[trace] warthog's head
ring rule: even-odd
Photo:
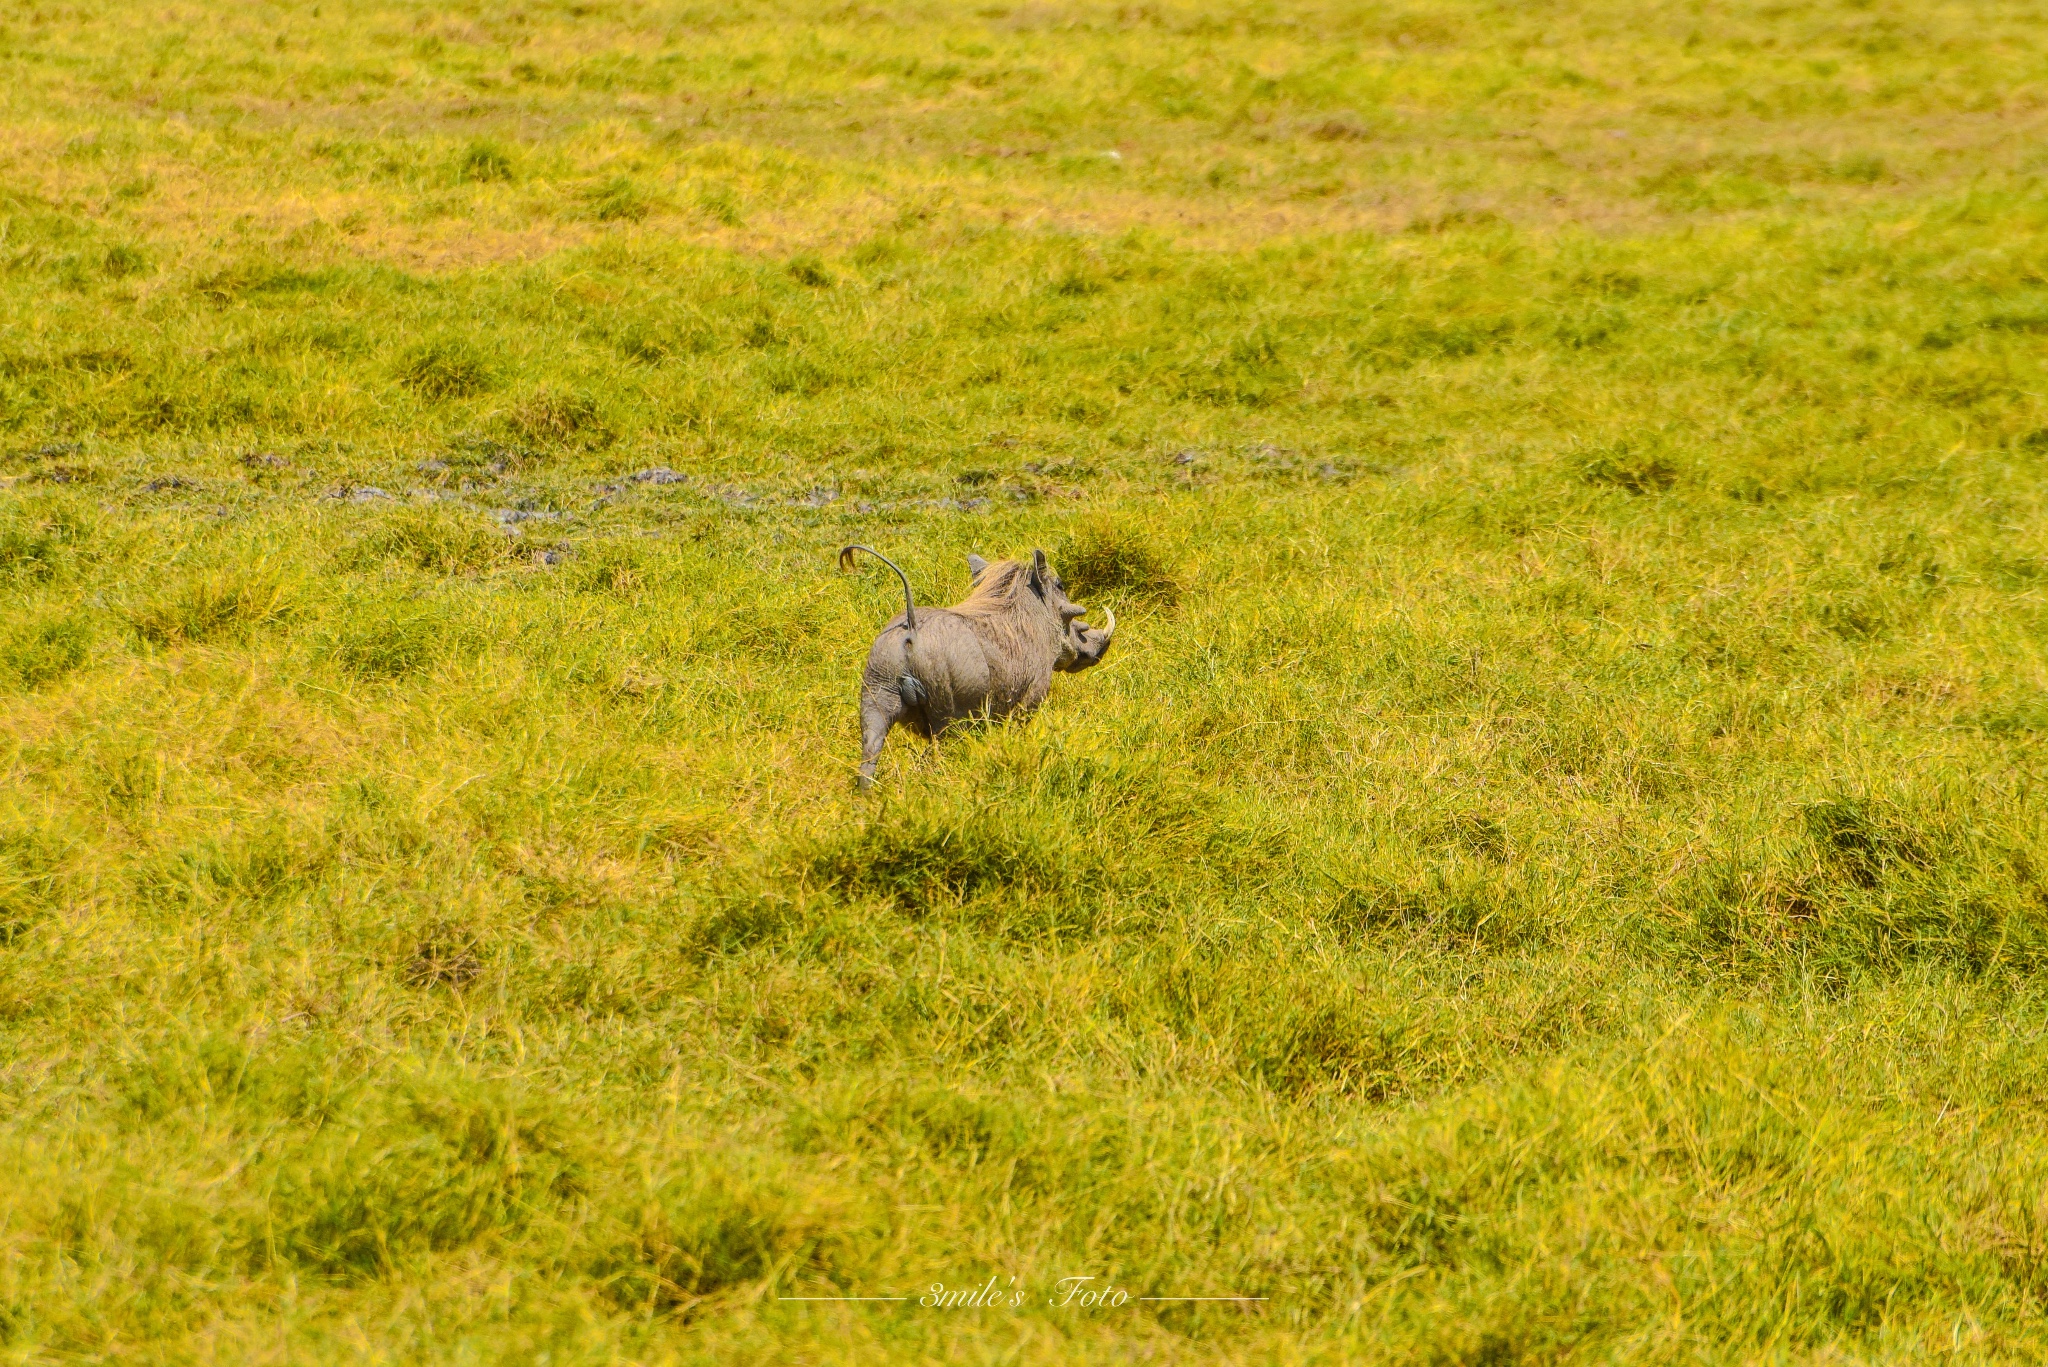
[[[1088,611],[1067,597],[1064,582],[1050,567],[1042,550],[1035,550],[1030,564],[1031,586],[1058,615],[1064,631],[1060,654],[1054,665],[1055,671],[1079,672],[1100,663],[1110,647],[1116,625],[1114,613],[1106,609],[1107,625],[1101,628],[1089,627],[1082,619]],[[968,560],[972,581],[977,583],[989,564],[982,556],[970,554]]]

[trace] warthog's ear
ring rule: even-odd
[[[967,558],[972,583],[977,583],[983,572],[987,569],[988,563],[982,556],[970,553]]]
[[[1042,596],[1050,577],[1050,571],[1046,555],[1042,549],[1034,549],[1031,569],[1029,575],[1029,582],[1032,588]]]

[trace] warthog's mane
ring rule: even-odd
[[[969,596],[950,610],[963,616],[984,617],[1015,608],[1028,588],[1028,568],[1022,561],[1004,560],[989,564],[983,570]]]
[[[969,596],[948,610],[968,621],[979,633],[1013,646],[1023,644],[1033,620],[1032,614],[1024,610],[1029,606],[1029,565],[1017,560],[1005,560],[990,564],[984,569]]]

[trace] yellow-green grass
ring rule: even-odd
[[[0,6],[0,580],[0,1342],[9,1361],[1004,1362],[2035,1361],[2047,1332],[2048,830],[2037,786],[2048,722],[2048,198],[2040,184],[2048,15],[2039,5],[704,5],[353,6]],[[856,794],[854,686],[894,581],[831,569],[852,539],[899,557],[927,602],[964,592],[967,555],[1048,549],[1079,600],[1118,611],[1119,645],[1029,722],[889,750],[876,793]],[[1142,1295],[1264,1298],[1049,1306],[1068,1276]],[[994,1279],[999,1305],[945,1310],[916,1298]]]

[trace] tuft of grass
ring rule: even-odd
[[[1094,515],[1080,522],[1051,559],[1074,600],[1084,602],[1094,595],[1107,594],[1162,607],[1172,607],[1180,598],[1184,588],[1169,553],[1161,546],[1155,534],[1137,519]]]
[[[447,653],[452,644],[450,625],[444,615],[418,603],[360,604],[331,632],[326,655],[345,673],[371,682],[401,679],[427,671]]]
[[[484,964],[479,953],[480,945],[473,935],[460,926],[439,925],[431,928],[412,950],[406,979],[411,985],[423,987],[443,986],[458,990],[467,987],[483,972]]]
[[[1837,797],[1808,806],[1803,812],[1804,824],[1826,860],[1859,887],[1875,887],[1891,874],[1925,869],[1931,861],[1908,824],[1881,806],[1851,798]]]
[[[597,401],[587,392],[543,387],[517,402],[505,416],[506,425],[518,440],[535,446],[574,447],[586,450],[602,449],[615,441],[616,433],[606,421]]]
[[[385,517],[347,552],[345,563],[362,564],[379,559],[392,559],[416,569],[441,574],[471,573],[490,568],[504,559],[508,549],[504,535],[474,516],[430,505],[397,510]]]
[[[297,608],[290,588],[284,580],[258,570],[218,569],[199,573],[170,583],[131,602],[125,610],[128,621],[143,641],[162,647],[242,640],[253,630],[288,620]]]
[[[69,614],[14,625],[0,640],[0,676],[17,686],[32,689],[64,677],[83,666],[90,656],[95,635],[90,620],[82,615]]]
[[[65,891],[64,869],[65,851],[60,839],[46,828],[0,828],[0,948],[10,948],[61,907]]]
[[[877,898],[914,915],[932,915],[994,894],[1050,903],[1076,887],[1076,855],[1057,831],[1035,830],[1025,823],[988,811],[949,818],[933,812],[905,812],[859,825],[801,855],[803,871],[814,884],[851,896]]]
[[[836,283],[834,275],[815,255],[805,254],[792,259],[787,266],[788,273],[794,281],[809,288],[820,289],[830,288]]]
[[[746,226],[740,199],[732,186],[714,183],[705,186],[698,192],[696,202],[705,215],[722,226],[729,228],[738,228]]]
[[[661,196],[649,191],[628,176],[615,176],[583,192],[582,198],[587,214],[598,222],[639,222],[664,205]]]
[[[488,139],[478,139],[470,142],[459,155],[455,164],[455,177],[458,183],[485,183],[511,181],[515,175],[512,154],[498,142]]]
[[[470,397],[498,387],[498,374],[490,360],[476,344],[461,338],[446,337],[416,345],[402,354],[397,363],[395,373],[400,383],[423,398],[433,401]]]
[[[0,573],[18,582],[34,583],[53,580],[76,568],[82,558],[90,554],[94,535],[94,522],[77,506],[63,502],[36,502],[17,500],[0,512]]]
[[[244,300],[269,301],[292,296],[327,292],[339,282],[339,273],[330,269],[311,270],[270,260],[259,259],[242,262],[201,276],[194,283],[195,291],[214,305],[225,307]]]
[[[107,248],[102,258],[102,270],[109,279],[124,279],[149,273],[151,263],[146,253],[137,247],[126,244],[116,244]]]
[[[583,1188],[585,1163],[568,1124],[545,1103],[494,1084],[454,1078],[444,1083],[422,1079],[391,1100],[330,1124],[279,1164],[259,1229],[248,1232],[265,1262],[323,1277],[357,1280],[398,1275],[422,1254],[466,1248],[559,1210]]]
[[[706,1154],[646,1185],[635,1220],[623,1224],[611,1243],[596,1254],[591,1270],[609,1303],[629,1313],[672,1313],[690,1308],[710,1297],[774,1277],[829,1277],[855,1269],[840,1266],[847,1241],[837,1228],[845,1215],[820,1198],[814,1185],[766,1174],[744,1174]]]
[[[1598,452],[1586,458],[1580,466],[1580,476],[1587,484],[1612,487],[1637,495],[1660,492],[1670,489],[1680,478],[1680,470],[1663,454],[1635,450],[1626,442],[1620,442],[1607,450]]]

